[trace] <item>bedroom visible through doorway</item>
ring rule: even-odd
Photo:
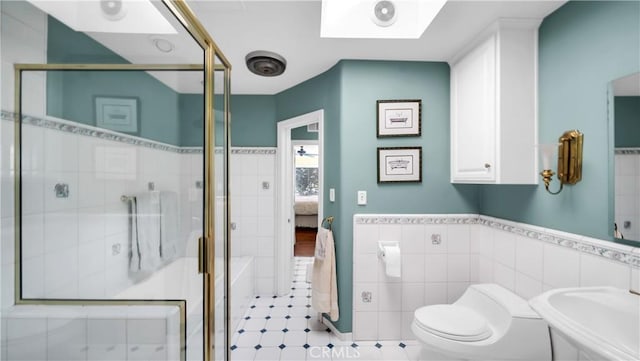
[[[294,200],[295,224],[295,233],[294,256],[313,256],[315,245],[315,238],[318,227],[318,202],[319,180],[318,158],[319,152],[317,141],[308,140],[304,141],[292,141],[293,148],[295,175]],[[292,135],[296,134],[297,128],[293,130]]]

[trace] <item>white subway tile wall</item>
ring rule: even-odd
[[[29,134],[41,134],[45,144],[38,154],[30,153],[31,171],[24,177],[23,200],[23,257],[25,264],[43,263],[44,267],[25,268],[23,298],[43,297],[82,298],[113,296],[131,284],[128,273],[128,205],[119,198],[123,195],[130,195],[148,191],[148,182],[153,182],[156,190],[173,191],[179,194],[180,234],[185,243],[192,232],[201,232],[202,190],[196,187],[196,182],[202,179],[201,154],[182,154],[67,133],[52,129],[40,128],[40,132],[31,131],[36,126],[24,125],[24,139],[28,141]],[[11,248],[13,221],[12,212],[2,213],[3,226],[3,263],[13,263]],[[69,198],[57,198],[54,189],[56,184],[66,184],[69,188]],[[43,290],[37,279],[45,280]],[[12,123],[2,122],[3,130]],[[96,158],[105,157],[103,161]]]
[[[497,283],[526,299],[530,299],[551,288],[606,285],[615,287],[640,289],[640,270],[635,266],[591,253],[589,247],[603,247],[628,254],[640,254],[640,249],[563,232],[477,215],[382,215],[354,215],[354,277],[353,281],[354,295],[353,338],[357,341],[396,340],[414,340],[410,327],[415,309],[425,305],[455,302],[471,283]],[[388,278],[384,272],[384,264],[377,257],[377,240],[395,240],[400,242],[402,257],[402,274],[400,278]],[[555,237],[582,244],[577,249],[545,242]],[[510,231],[515,228],[541,233],[541,238],[532,238]],[[564,349],[558,352],[576,353],[575,349]],[[497,223],[508,227],[497,227]],[[369,271],[377,268],[378,272]]]
[[[274,294],[274,289],[275,205],[275,148],[232,148],[230,160],[230,185],[231,221],[235,227],[231,232],[232,241],[231,252],[233,257],[250,256],[254,257],[256,270],[255,288],[256,294],[265,296]]]

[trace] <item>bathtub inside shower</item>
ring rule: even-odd
[[[198,274],[198,258],[189,256],[176,259],[155,272],[149,277],[133,285],[116,295],[116,299],[175,300],[186,300],[186,319],[187,355],[188,359],[198,359],[202,352],[203,312],[203,291],[202,274]],[[253,257],[231,257],[230,262],[230,285],[231,293],[228,298],[230,303],[230,332],[234,331],[247,309],[250,301],[254,294],[254,264]],[[219,321],[221,315],[218,310],[223,310],[222,297],[218,296],[224,294],[224,286],[222,269],[223,265],[222,259],[217,259],[215,263],[216,271],[215,287],[217,324],[222,325]],[[216,333],[217,337],[222,330],[218,329]]]

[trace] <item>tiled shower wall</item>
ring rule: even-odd
[[[624,149],[616,150],[615,159],[615,219],[619,230],[625,239],[640,240],[640,148]]]
[[[410,327],[415,309],[424,305],[454,302],[468,285],[476,283],[497,283],[526,299],[531,298],[549,289],[562,287],[605,286],[640,289],[640,249],[573,234],[477,215],[354,215],[354,305],[353,340],[414,340]],[[401,278],[390,278],[385,275],[383,263],[377,258],[377,240],[400,242],[402,261]]]
[[[23,298],[100,298],[113,296],[132,283],[128,273],[128,204],[120,199],[122,195],[133,195],[148,191],[148,183],[153,182],[156,191],[175,191],[179,196],[180,234],[185,242],[192,230],[200,227],[202,201],[201,192],[195,185],[201,154],[181,154],[169,146],[157,149],[70,132],[85,129],[63,121],[32,120],[33,125],[23,125],[23,155],[22,222]],[[12,273],[13,255],[13,217],[3,217],[3,273]],[[54,189],[57,184],[68,185],[68,197],[58,198]],[[13,125],[10,121],[2,121],[3,133],[11,134]],[[3,154],[8,154],[11,142],[3,143]]]
[[[255,289],[258,295],[274,295],[274,281],[275,205],[275,165],[276,153],[275,148],[238,148],[231,149],[230,191],[232,232],[231,237],[232,241],[231,248],[232,256],[254,256],[256,271]]]

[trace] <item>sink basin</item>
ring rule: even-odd
[[[627,290],[610,287],[587,287],[583,288],[570,288],[550,290],[530,300],[530,304],[550,326],[563,334],[580,349],[599,360],[640,360],[640,296],[632,294]]]

